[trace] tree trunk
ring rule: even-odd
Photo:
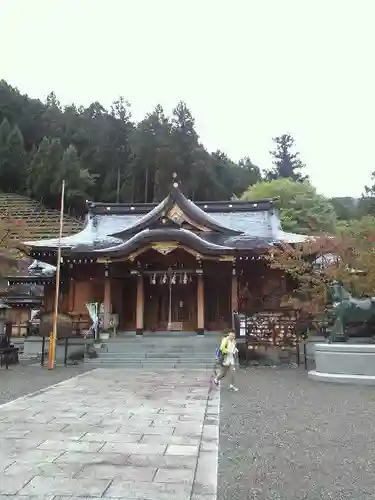
[[[145,178],[144,195],[144,202],[147,203],[148,199],[148,191],[149,173],[149,166],[147,165],[146,169]]]
[[[153,202],[157,202],[160,201],[159,198],[159,181],[160,173],[158,168],[157,166],[154,173],[153,192]]]
[[[120,166],[118,166],[117,171],[117,181],[116,198],[116,203],[119,203],[120,201],[120,170]]]
[[[135,174],[134,172],[132,182],[132,186],[131,197],[132,203],[134,203],[135,195]]]

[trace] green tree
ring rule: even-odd
[[[44,111],[42,115],[42,128],[44,137],[59,138],[64,148],[64,118],[61,106],[54,92],[50,92],[46,99],[45,107]]]
[[[336,215],[332,206],[328,199],[317,193],[315,188],[308,182],[301,183],[290,179],[276,179],[278,180],[260,182],[252,186],[242,195],[241,199],[246,200],[253,200],[267,198],[278,198],[275,202],[276,206],[280,211],[281,220],[284,230],[305,234],[315,233],[319,231],[334,232],[336,223]]]
[[[359,209],[362,214],[370,214],[375,215],[375,170],[371,175],[371,181],[370,185],[365,185],[363,195],[359,203]]]
[[[166,117],[161,106],[157,105],[152,113],[149,113],[138,125],[133,132],[131,141],[134,155],[132,169],[132,178],[136,186],[135,199],[144,202],[160,201],[167,193],[173,170],[173,162],[171,160],[170,138],[171,126],[170,121]]]
[[[98,102],[92,104],[87,108],[79,111],[84,123],[84,131],[88,138],[87,144],[80,156],[83,165],[96,179],[94,195],[96,199],[111,202],[117,201],[119,192],[122,193],[122,186],[124,182],[128,182],[127,174],[131,169],[131,159],[132,155],[129,140],[133,126],[130,113],[124,100],[120,98],[113,105],[111,114]]]
[[[273,180],[281,178],[290,178],[296,181],[302,182],[307,180],[307,176],[305,176],[300,172],[306,165],[301,161],[299,152],[295,151],[295,140],[290,134],[284,134],[283,135],[273,138],[275,145],[275,149],[269,152],[273,158],[273,166],[272,170],[268,171],[267,176],[268,180]]]
[[[48,205],[56,208],[59,206],[62,181],[65,180],[66,206],[69,208],[82,211],[86,200],[90,191],[94,185],[94,180],[87,170],[82,167],[75,147],[71,144],[65,151],[59,139],[44,138],[31,161],[29,179],[29,194],[33,197],[44,202]]]
[[[335,210],[338,219],[342,221],[346,221],[357,218],[361,215],[360,212],[360,203],[358,199],[351,197],[335,197],[330,200]]]
[[[57,207],[59,201],[56,195],[56,190],[52,191],[51,187],[55,185],[56,176],[60,167],[64,152],[64,150],[59,139],[53,139],[45,137],[40,144],[31,162],[29,174],[28,185],[29,195],[36,199],[53,207]]]
[[[352,293],[361,295],[374,296],[375,290],[375,217],[367,216],[348,226],[346,230],[332,237],[324,234],[317,235],[300,244],[294,245],[285,244],[271,249],[265,257],[270,266],[281,270],[292,277],[296,286],[288,299],[290,305],[313,313],[323,311],[330,295],[326,286],[333,281],[339,281]],[[317,260],[325,263],[316,268]]]
[[[49,192],[54,177],[48,169],[59,168],[63,153],[70,145],[74,146],[80,168],[96,181],[89,189],[90,198],[106,202],[125,201],[140,202],[161,200],[168,192],[172,179],[172,173],[176,171],[183,190],[191,198],[197,200],[207,200],[230,199],[241,194],[247,187],[260,179],[259,170],[247,157],[235,164],[224,152],[208,153],[199,140],[192,114],[184,102],[178,103],[171,117],[165,115],[163,109],[159,106],[136,125],[132,122],[129,103],[122,97],[113,102],[110,110],[105,109],[99,102],[94,102],[86,108],[75,104],[63,107],[54,92],[50,93],[45,102],[30,98],[2,80],[0,84],[0,124],[6,119],[0,133],[7,138],[16,123],[23,136],[29,175],[24,176],[31,195],[55,207],[56,203],[55,194]],[[38,179],[35,172],[42,168],[46,175]],[[61,155],[56,161],[55,154],[58,149]],[[20,141],[15,132],[14,142]],[[45,137],[49,138],[46,145]]]
[[[83,210],[85,202],[91,189],[94,185],[94,181],[89,173],[87,169],[82,169],[75,147],[71,144],[64,152],[58,167],[54,175],[53,183],[51,185],[51,192],[58,198],[61,191],[62,181],[65,180],[66,205],[70,208]]]
[[[218,183],[211,165],[211,157],[201,144],[195,148],[193,155],[193,162],[191,171],[190,188],[191,198],[195,200],[213,200],[217,199],[218,191]]]
[[[261,173],[259,168],[251,162],[250,158],[246,157],[241,159],[238,164],[232,161],[224,152],[218,150],[210,155],[210,171],[211,177],[210,184],[207,188],[207,192],[206,199],[213,200],[229,200],[234,197],[238,197],[250,186],[261,180]]]
[[[193,199],[196,199],[196,186],[193,181],[195,161],[196,159],[195,153],[199,148],[198,135],[195,129],[195,121],[190,111],[185,103],[181,101],[177,105],[173,110],[171,132],[171,144],[175,158],[175,170],[178,175],[179,180],[183,183],[184,189],[187,195]]]
[[[132,173],[132,165],[133,157],[130,143],[130,139],[134,126],[131,119],[130,103],[121,96],[111,104],[111,117],[109,120],[110,130],[110,139],[113,150],[112,172],[116,174],[116,202],[121,201],[122,188]]]
[[[26,186],[27,164],[28,159],[24,147],[24,143],[21,131],[19,130],[18,125],[11,129],[8,121],[4,119],[0,127],[0,190],[7,192],[15,192],[22,193]]]
[[[225,159],[210,155],[199,141],[199,137],[195,129],[195,121],[190,111],[184,102],[180,102],[173,111],[171,130],[171,149],[174,162],[173,170],[177,173],[186,195],[193,200],[212,200],[217,199],[225,186],[226,198],[232,197],[233,178],[230,172],[226,174],[220,176],[220,172],[223,174],[223,168],[229,168],[229,162],[227,162],[227,167],[224,167]],[[231,178],[229,185],[222,184],[224,180],[227,180]]]
[[[213,172],[214,183],[211,195],[212,198],[206,198],[211,199],[225,200],[231,198],[235,192],[235,187],[236,173],[239,169],[236,170],[237,165],[229,158],[227,154],[219,150],[218,150],[211,154],[211,168]],[[241,191],[241,194],[249,184],[248,182]]]
[[[7,141],[12,129],[10,124],[7,118],[4,118],[1,123],[0,126],[0,144],[3,148],[6,145]]]
[[[354,238],[357,237],[364,237],[368,231],[375,234],[375,216],[371,215],[366,215],[355,219],[338,221],[337,228],[337,233],[341,233],[343,234],[350,235]]]
[[[238,166],[235,167],[235,177],[234,194],[238,195],[242,194],[244,190],[262,180],[262,175],[261,171],[259,167],[253,163],[249,157],[245,157],[239,160]]]

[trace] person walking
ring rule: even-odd
[[[235,378],[235,358],[238,352],[237,345],[236,347],[235,333],[231,331],[227,336],[223,338],[220,347],[220,358],[221,364],[220,373],[214,379],[214,384],[218,386],[220,380],[224,378],[229,372],[230,375],[230,381],[229,390],[237,392],[238,388],[234,386]]]

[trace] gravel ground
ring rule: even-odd
[[[237,384],[242,392],[232,394],[223,387],[221,391],[220,440],[218,500],[282,500],[350,500],[373,500],[375,480],[375,388],[344,385],[323,384],[311,381],[303,370],[282,368],[259,368],[240,369],[237,373]]]
[[[88,368],[81,365],[77,365],[65,367],[58,367],[52,371],[34,364],[36,361],[30,362],[21,361],[19,365],[10,366],[8,370],[4,368],[0,368],[0,405],[32,392],[40,390],[89,370]]]

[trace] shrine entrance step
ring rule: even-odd
[[[136,368],[145,367],[185,369],[189,368],[212,369],[215,361],[216,346],[220,341],[222,332],[211,332],[199,337],[194,333],[154,332],[140,337],[127,333],[121,338],[105,341],[97,352],[98,358],[85,358],[85,364],[92,365]]]

